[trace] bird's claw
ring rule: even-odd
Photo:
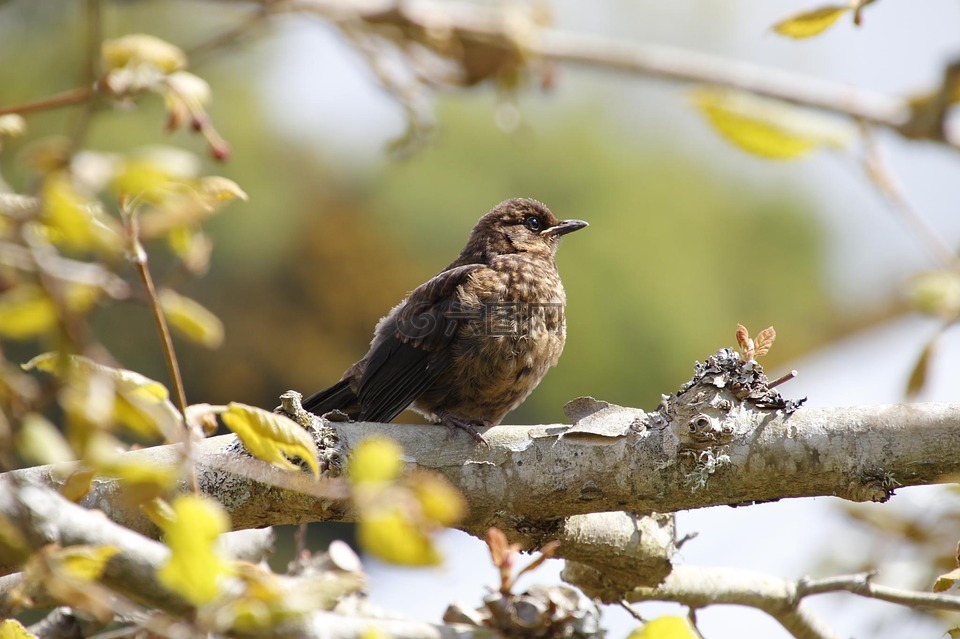
[[[475,429],[478,427],[489,427],[493,424],[485,420],[475,419],[473,420],[460,418],[448,413],[444,413],[439,416],[439,423],[448,427],[465,431],[478,443],[483,445],[489,447],[489,442]]]

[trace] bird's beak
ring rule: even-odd
[[[543,235],[554,235],[561,236],[578,230],[587,227],[588,223],[582,220],[576,219],[570,219],[566,220],[561,220],[558,224],[543,231]]]

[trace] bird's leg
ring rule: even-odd
[[[475,429],[478,427],[488,427],[492,425],[488,420],[476,419],[471,420],[458,417],[446,411],[439,411],[437,414],[438,423],[446,426],[464,431],[471,435],[476,442],[489,447],[489,442]]]

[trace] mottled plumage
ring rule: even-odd
[[[359,421],[390,421],[406,408],[411,407],[433,421],[465,429],[482,441],[473,427],[496,425],[529,395],[560,356],[565,342],[564,310],[566,298],[554,259],[560,237],[588,225],[580,220],[557,220],[541,202],[519,198],[504,201],[479,220],[459,257],[436,276],[420,286],[378,323],[368,354],[344,373],[340,382],[303,400],[303,408],[320,415],[336,409]]]

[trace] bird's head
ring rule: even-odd
[[[479,254],[488,257],[493,255],[517,253],[529,253],[552,257],[556,252],[561,236],[588,226],[587,222],[578,219],[558,220],[545,205],[538,201],[526,198],[513,198],[500,203],[480,219],[474,228],[462,255]]]

